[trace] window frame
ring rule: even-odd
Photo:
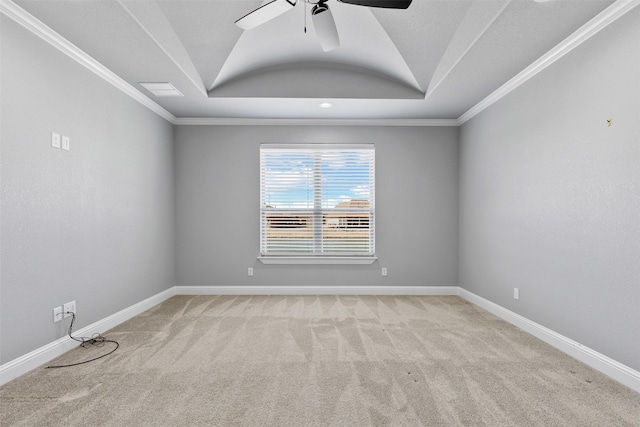
[[[377,260],[375,253],[375,145],[370,143],[354,144],[285,144],[263,143],[260,147],[260,161],[259,172],[260,176],[259,241],[259,254],[258,259],[265,264],[371,264]],[[307,252],[299,254],[285,253],[280,254],[263,252],[266,238],[266,216],[269,211],[274,212],[274,210],[267,210],[265,202],[265,169],[263,153],[276,150],[305,152],[323,152],[340,151],[344,152],[365,150],[370,151],[369,170],[369,206],[366,210],[369,214],[369,231],[368,244],[371,251],[360,254],[352,253],[343,255],[334,253],[325,254],[318,251],[318,247],[323,245],[323,216],[329,208],[323,208],[321,199],[322,185],[318,186],[317,170],[314,170],[314,177],[312,187],[314,198],[313,207],[304,208],[299,211],[314,218],[313,233],[313,241],[314,253]],[[282,208],[283,212],[289,208]],[[324,176],[321,171],[320,177]]]

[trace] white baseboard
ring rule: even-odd
[[[179,295],[458,295],[458,286],[175,286],[176,294]]]
[[[459,287],[458,295],[468,301],[529,333],[550,345],[582,362],[615,380],[640,393],[640,372],[633,369],[558,333],[496,304]]]
[[[67,336],[57,340],[9,362],[0,366],[0,385],[5,384],[13,379],[30,371],[46,363],[72,349],[77,347],[78,343]],[[86,327],[74,332],[74,335],[81,336],[90,336],[96,333],[102,333],[116,326],[153,307],[171,297],[175,294],[175,286],[94,323]]]
[[[110,329],[164,301],[174,295],[446,295],[457,295],[529,333],[567,354],[634,390],[640,393],[640,372],[635,370],[528,319],[457,286],[279,286],[175,286],[77,331],[78,335],[87,336]],[[23,374],[42,365],[75,347],[77,343],[68,337],[64,337],[16,359],[0,366],[0,386]]]

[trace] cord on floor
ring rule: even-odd
[[[107,353],[92,359],[76,363],[64,365],[56,365],[46,366],[46,368],[62,368],[75,366],[91,362],[100,359],[109,355],[116,351],[119,347],[119,343],[116,341],[106,339],[96,332],[91,338],[83,337],[77,338],[72,335],[73,325],[75,321],[75,313],[68,310],[67,314],[71,314],[72,318],[68,331],[68,336],[73,340],[80,342],[80,347],[86,348],[94,346],[97,347],[101,347],[105,345],[105,343],[111,343],[115,344],[115,348]]]

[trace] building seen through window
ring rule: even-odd
[[[325,147],[296,149],[288,146],[279,146],[275,148],[261,148],[261,252],[263,256],[276,255],[374,255],[374,195],[373,150],[372,146],[343,149],[329,149]]]

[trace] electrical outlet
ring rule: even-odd
[[[519,290],[518,288],[514,288],[513,293],[513,295],[514,299],[519,300]]]
[[[254,272],[254,271],[252,267],[249,267],[248,270],[248,276],[253,276]]]
[[[64,314],[64,318],[70,317],[71,316],[70,312],[76,314],[76,302],[74,301],[70,301],[72,302],[65,303],[63,307]]]
[[[55,323],[61,321],[63,318],[63,310],[60,306],[53,309],[53,322]]]
[[[386,277],[388,275],[388,271],[386,267],[383,267],[382,270],[381,275],[382,273],[382,276]]]

